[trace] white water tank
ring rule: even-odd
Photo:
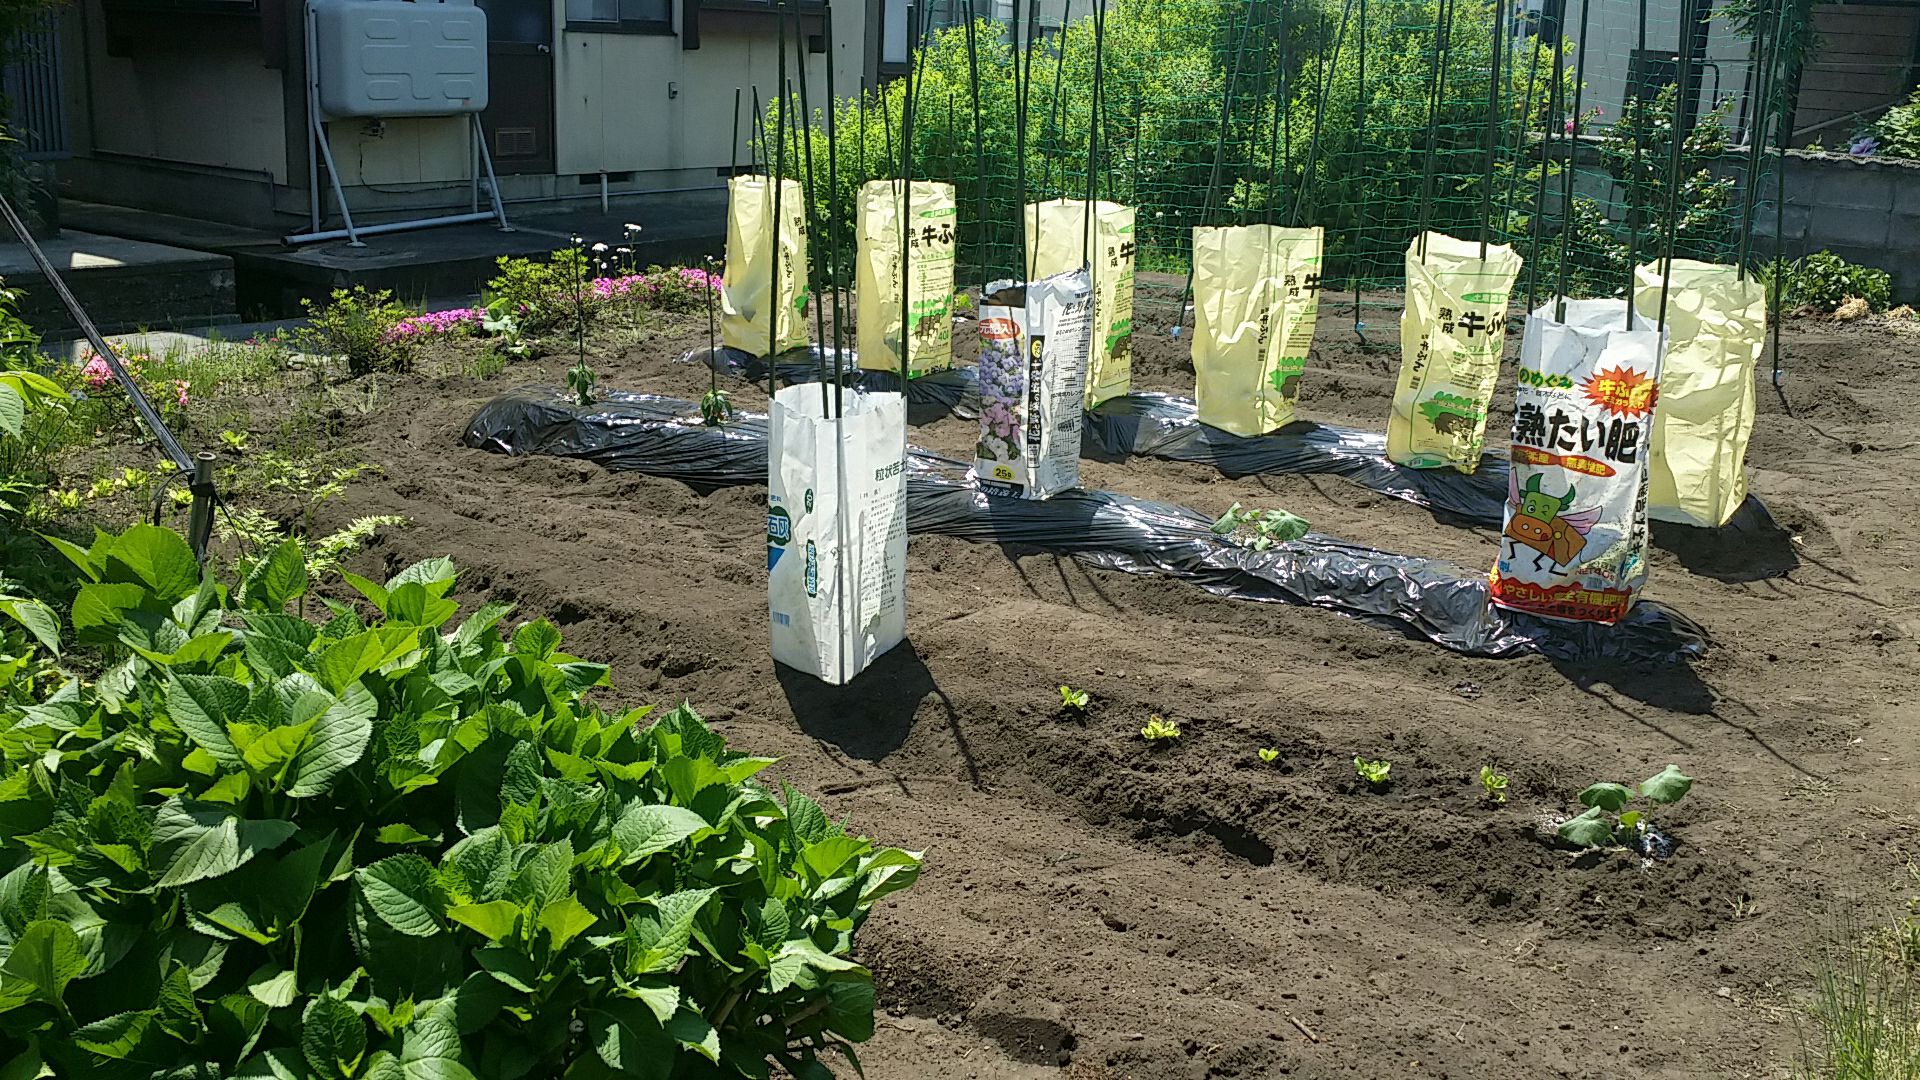
[[[330,117],[393,117],[450,115],[483,111],[488,103],[486,14],[469,0],[413,3],[406,0],[310,0],[315,25],[314,63],[322,111]]]

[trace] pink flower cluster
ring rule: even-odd
[[[401,320],[387,333],[388,340],[419,337],[445,336],[464,331],[477,331],[481,327],[484,311],[479,308],[459,308],[435,312],[431,312]]]
[[[107,389],[115,380],[112,370],[104,358],[96,354],[91,354],[81,370],[81,377],[90,390],[97,392]],[[150,358],[146,353],[128,352],[121,355],[121,360],[128,373],[137,379],[141,373],[141,368]]]
[[[598,299],[605,301],[630,298],[645,301],[656,298],[668,284],[668,275],[677,277],[682,287],[696,290],[702,288],[717,290],[721,287],[721,279],[700,268],[684,267],[655,274],[632,274],[594,279],[590,285]]]

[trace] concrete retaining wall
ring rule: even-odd
[[[1789,151],[1786,169],[1786,196],[1782,229],[1787,257],[1796,257],[1824,249],[1849,260],[1885,270],[1891,275],[1894,302],[1920,303],[1920,162],[1859,160],[1842,154]],[[1776,219],[1770,204],[1755,215],[1755,253],[1771,253]],[[1759,193],[1763,203],[1772,204],[1774,191],[1769,176],[1767,189]]]

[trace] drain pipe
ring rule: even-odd
[[[607,172],[603,169],[599,173],[599,195],[602,214],[606,216],[609,212],[609,180]]]

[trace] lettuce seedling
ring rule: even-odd
[[[1282,509],[1245,510],[1237,500],[1212,526],[1213,533],[1252,550],[1265,551],[1275,544],[1297,540],[1308,532],[1311,526],[1306,520]]]
[[[1262,762],[1270,764],[1276,761],[1279,756],[1279,751],[1274,748],[1260,748],[1257,753]]]
[[[1177,724],[1167,720],[1156,714],[1150,716],[1149,721],[1139,732],[1149,745],[1156,745],[1180,739],[1182,732]]]
[[[1495,771],[1492,766],[1483,764],[1480,770],[1479,779],[1486,799],[1495,803],[1503,803],[1507,800],[1508,777],[1504,774]]]
[[[1652,832],[1651,822],[1644,809],[1625,809],[1636,794],[1642,799],[1665,805],[1677,803],[1689,792],[1694,782],[1671,763],[1659,773],[1642,782],[1637,789],[1616,783],[1604,782],[1593,784],[1580,793],[1579,799],[1587,808],[1585,812],[1560,824],[1556,831],[1561,838],[1582,847],[1603,847],[1616,843],[1628,846]]]
[[[1063,709],[1079,712],[1086,712],[1090,702],[1090,696],[1086,691],[1074,689],[1066,685],[1060,685],[1059,690]]]
[[[1388,783],[1392,763],[1385,760],[1370,760],[1357,756],[1352,760],[1357,775],[1376,790],[1382,788]]]

